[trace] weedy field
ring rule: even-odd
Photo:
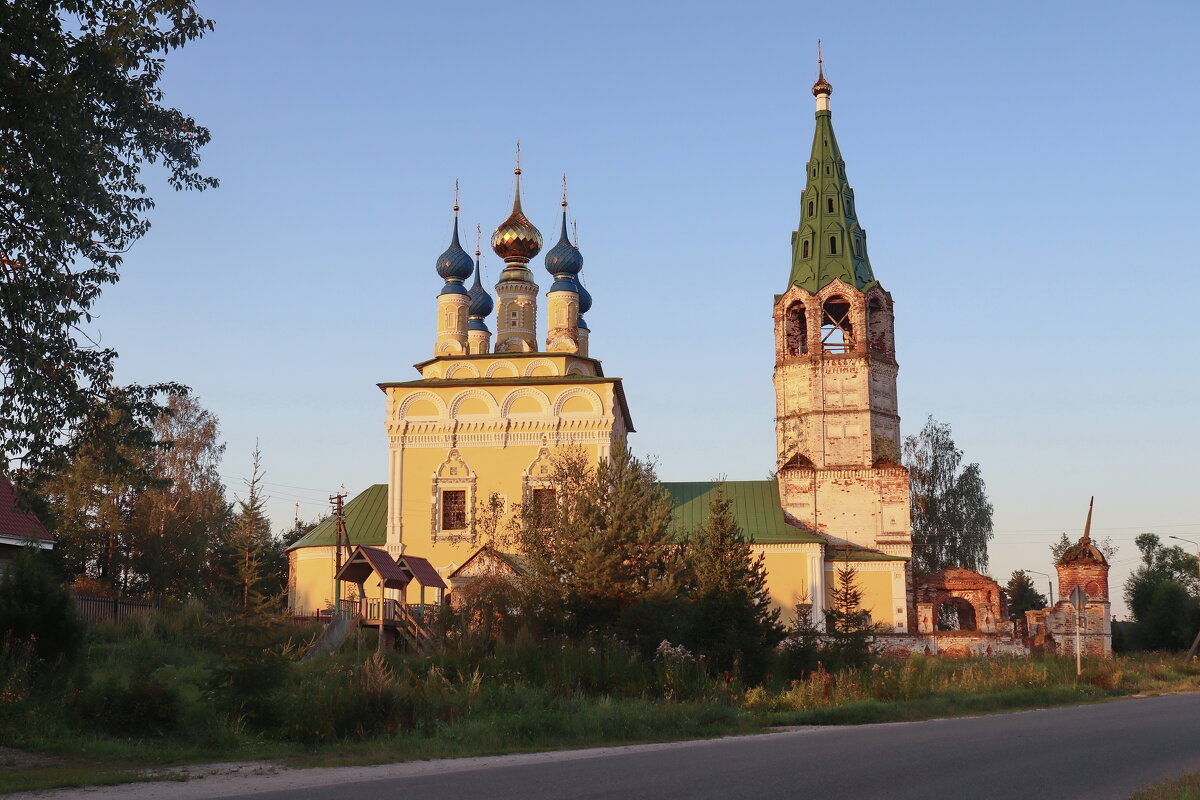
[[[12,652],[0,659],[0,743],[0,792],[166,778],[153,770],[177,764],[268,759],[291,765],[341,765],[695,738],[760,731],[776,725],[861,723],[919,719],[1098,701],[1130,694],[1200,690],[1200,665],[1184,666],[1177,655],[1138,655],[1085,663],[1084,676],[1077,680],[1074,662],[1050,657],[1027,659],[873,659],[866,668],[829,671],[822,667],[798,669],[781,650],[760,685],[746,686],[734,672],[716,673],[685,649],[665,642],[647,654],[611,638],[585,642],[536,638],[521,633],[507,643],[464,637],[427,656],[375,652],[372,633],[353,638],[339,653],[303,661],[297,658],[318,631],[284,622],[245,630],[215,623],[195,606],[125,624],[89,628],[85,647],[73,663],[50,666]]]

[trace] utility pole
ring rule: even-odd
[[[1050,575],[1046,573],[1029,569],[1025,569],[1026,573],[1036,574],[1047,578],[1049,595],[1047,597],[1047,605],[1050,609],[1054,607],[1055,603],[1052,580]]]
[[[332,506],[335,525],[335,547],[334,614],[341,612],[341,582],[338,576],[343,565],[343,545],[348,545],[348,537],[346,531],[344,517],[344,500],[346,495],[343,491],[328,498]]]
[[[1188,663],[1195,655],[1200,645],[1200,630],[1197,634],[1188,652],[1185,657],[1185,663]],[[1168,537],[1192,544],[1198,548],[1197,555],[1197,561],[1198,573],[1200,573],[1200,544],[1192,540],[1172,535]]]

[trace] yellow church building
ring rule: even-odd
[[[542,249],[542,235],[522,211],[519,164],[512,213],[493,233],[490,244],[505,265],[491,296],[482,285],[478,249],[473,260],[460,244],[457,203],[451,245],[435,262],[441,281],[433,357],[415,365],[419,379],[378,384],[385,395],[388,481],[368,488],[345,505],[344,523],[349,544],[379,548],[395,561],[429,562],[454,592],[455,574],[478,552],[472,532],[478,507],[495,495],[504,507],[552,501],[551,462],[557,447],[580,446],[594,462],[603,459],[634,430],[621,379],[605,375],[601,362],[590,355],[586,315],[593,301],[580,279],[584,257],[567,236],[565,193],[559,240],[543,257],[552,282],[546,294],[547,325],[544,339],[538,339],[538,288],[529,265]],[[816,124],[787,286],[774,300],[777,464],[775,480],[725,482],[740,525],[766,560],[771,601],[787,612],[805,602],[820,621],[840,565],[852,563],[873,622],[899,633],[913,626],[908,475],[900,463],[892,299],[874,277],[828,109],[832,88],[822,74],[814,86]],[[306,615],[333,606],[337,521],[330,517],[289,550],[289,603],[293,614]],[[663,483],[675,502],[674,528],[684,532],[704,521],[714,486],[711,482]],[[374,577],[363,584],[367,595],[419,603],[429,579],[394,588]],[[495,344],[487,322],[494,310]]]

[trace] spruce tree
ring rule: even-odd
[[[868,613],[861,608],[863,593],[859,585],[856,570],[847,563],[837,568],[831,608],[826,611],[828,642],[826,649],[833,667],[862,667],[870,655],[870,630]]]
[[[683,566],[680,549],[669,530],[672,508],[670,497],[658,483],[652,466],[635,458],[623,444],[616,445],[608,458],[593,466],[580,448],[566,448],[556,453],[545,487],[553,490],[553,502],[543,505],[527,503],[513,520],[504,542],[524,555],[529,573],[524,582],[534,606],[543,607],[546,620],[557,615],[581,631],[611,629],[621,615],[635,603],[660,602],[673,598],[681,587]]]
[[[1008,600],[1009,619],[1016,621],[1025,619],[1025,610],[1037,610],[1047,608],[1047,598],[1036,590],[1032,579],[1022,570],[1016,570],[1012,574],[1007,584],[1006,589]]]
[[[265,513],[265,498],[262,487],[263,475],[260,451],[257,445],[252,455],[252,469],[250,478],[245,481],[246,493],[245,498],[237,498],[236,511],[227,544],[227,552],[230,570],[227,580],[232,603],[247,613],[276,605],[277,598],[266,595],[269,579],[264,564],[273,544],[270,522]]]
[[[707,520],[688,538],[685,554],[691,575],[691,603],[686,641],[692,649],[707,654],[716,668],[724,670],[739,665],[747,678],[758,679],[765,665],[767,651],[784,637],[779,611],[771,607],[766,585],[766,570],[763,555],[753,555],[750,543],[735,519],[733,502],[725,492],[723,484],[718,483],[710,501]]]
[[[271,583],[264,562],[272,543],[271,527],[264,510],[265,502],[261,453],[256,444],[252,457],[251,476],[245,481],[246,497],[237,499],[237,510],[224,550],[224,563],[228,569],[221,579],[225,608],[219,633],[222,664],[214,673],[214,687],[227,712],[244,716],[262,728],[274,723],[272,695],[278,690],[288,663],[279,646],[279,626],[284,620],[280,593],[271,591]]]

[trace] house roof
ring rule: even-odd
[[[478,560],[490,559],[499,564],[503,565],[515,575],[528,575],[528,567],[525,557],[519,554],[501,552],[495,549],[490,545],[485,544],[481,546],[459,566],[448,575],[449,579],[458,583],[478,576],[463,575],[465,571]]]
[[[379,576],[382,583],[386,588],[402,589],[410,582],[411,578],[400,565],[395,562],[386,551],[379,548],[359,545],[336,575],[338,579],[361,583],[373,572]]]
[[[20,544],[31,540],[41,544],[53,544],[54,539],[39,519],[30,512],[17,507],[17,498],[15,488],[6,478],[0,476],[0,539],[12,540],[6,543]]]
[[[447,585],[437,571],[428,560],[420,557],[405,554],[400,556],[397,561],[400,567],[406,568],[421,585],[427,587],[447,589]]]
[[[386,518],[387,484],[377,484],[369,487],[347,503],[344,508],[346,529],[350,545],[382,545],[386,543]],[[336,544],[336,520],[329,516],[288,549],[317,546],[332,546]]]
[[[722,484],[726,495],[733,501],[734,518],[748,538],[754,543],[825,543],[825,538],[790,524],[784,517],[780,501],[777,482],[773,480],[754,481],[726,481]],[[716,491],[717,483],[710,482],[667,482],[662,484],[674,500],[674,517],[671,528],[681,535],[693,530],[705,522],[709,515],[709,504]]]

